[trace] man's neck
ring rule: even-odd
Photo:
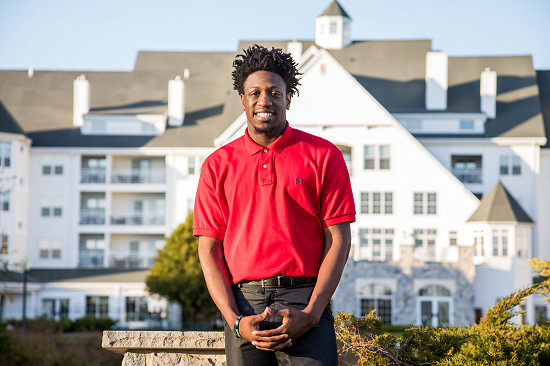
[[[253,128],[249,128],[248,127],[247,132],[249,136],[255,143],[264,147],[266,147],[275,141],[279,136],[283,134],[283,133],[286,128],[286,124],[285,124],[280,131],[274,131],[271,133],[260,133],[256,132]]]

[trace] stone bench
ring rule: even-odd
[[[102,348],[125,355],[121,366],[162,366],[185,365],[203,365],[207,366],[218,365],[225,365],[224,332],[204,331],[103,331]]]

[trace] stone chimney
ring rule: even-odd
[[[481,73],[480,80],[480,106],[481,112],[485,113],[487,117],[492,119],[496,117],[496,105],[497,83],[497,75],[496,71],[491,71],[488,67]]]
[[[175,80],[170,80],[168,83],[168,125],[177,127],[182,125],[184,120],[184,82],[180,76],[176,76]]]
[[[426,55],[426,72],[425,79],[426,85],[425,104],[427,110],[443,110],[447,109],[448,72],[448,57],[446,53],[442,52],[428,52]]]
[[[83,116],[89,112],[91,103],[91,89],[89,81],[86,78],[84,74],[79,76],[74,80],[73,85],[73,125],[77,127],[81,127],[84,121]]]
[[[291,54],[293,58],[296,63],[300,62],[303,51],[303,46],[301,42],[293,41],[292,42],[288,42],[287,47],[287,51]]]

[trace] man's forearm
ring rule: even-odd
[[[239,313],[233,293],[229,274],[224,260],[222,244],[222,240],[206,237],[199,237],[199,256],[206,283],[210,294],[215,303],[230,326],[233,325]]]
[[[350,252],[351,242],[350,223],[346,222],[325,228],[325,250],[319,271],[316,284],[308,305],[304,310],[311,313],[318,320],[321,316],[324,309],[329,302],[337,287]]]

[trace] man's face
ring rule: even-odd
[[[286,126],[286,110],[290,107],[291,93],[287,93],[285,84],[281,76],[276,73],[265,71],[258,71],[249,75],[244,83],[244,95],[241,95],[241,102],[247,118],[248,132],[251,138],[258,143],[265,146],[275,140],[283,131]]]

